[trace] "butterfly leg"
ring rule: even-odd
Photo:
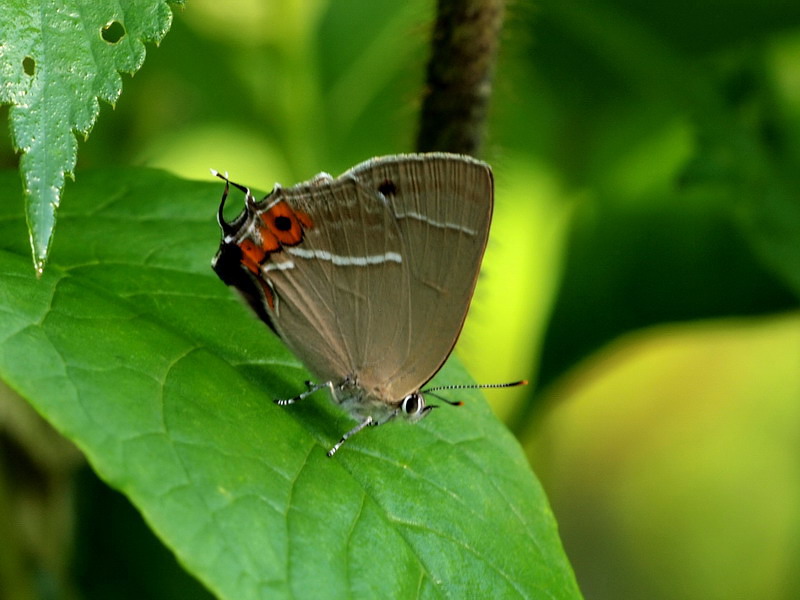
[[[327,457],[332,457],[345,442],[347,439],[356,434],[366,427],[371,426],[379,425],[380,423],[374,420],[371,416],[368,416],[355,427],[343,435],[339,442],[336,443],[327,453]]]
[[[280,406],[285,406],[293,404],[302,400],[315,392],[325,388],[329,388],[332,394],[334,389],[333,382],[329,381],[318,384],[315,384],[310,381],[305,382],[307,390],[294,397],[286,399],[275,399],[274,403]]]

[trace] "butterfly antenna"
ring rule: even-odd
[[[452,401],[432,392],[447,390],[470,389],[504,388],[521,386],[528,384],[527,380],[519,380],[519,381],[503,383],[489,384],[457,384],[435,387],[422,390],[425,394],[430,394],[439,399],[453,406],[460,406],[464,403],[460,401]]]
[[[247,187],[237,183],[229,180],[227,172],[221,173],[213,169],[210,169],[211,173],[215,176],[223,180],[228,184],[229,184],[243,192],[247,195],[250,195],[250,191]]]

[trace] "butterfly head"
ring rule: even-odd
[[[212,268],[225,284],[234,288],[261,319],[274,331],[274,326],[267,310],[272,298],[268,284],[262,281],[259,262],[266,256],[261,238],[254,234],[254,222],[257,208],[254,197],[248,188],[230,181],[226,175],[211,171],[226,182],[217,215],[217,220],[221,230],[222,237],[218,251],[212,261]],[[245,193],[245,209],[232,221],[227,221],[224,216],[224,209],[231,185]]]

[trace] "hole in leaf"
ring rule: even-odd
[[[115,20],[102,28],[101,33],[103,39],[111,44],[116,44],[125,34],[125,28],[120,22]]]
[[[36,64],[34,59],[27,55],[23,60],[23,69],[26,75],[33,76],[35,72],[35,68]]]

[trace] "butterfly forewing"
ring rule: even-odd
[[[368,393],[388,403],[397,402],[431,378],[450,354],[469,306],[486,243],[492,211],[493,193],[491,169],[481,162],[454,154],[393,155],[362,163],[334,180],[327,176],[275,192],[255,205],[256,215],[249,220],[255,242],[248,245],[237,238],[237,253],[241,247],[242,265],[263,292],[265,313],[281,338],[318,378],[336,382],[350,376]]]

